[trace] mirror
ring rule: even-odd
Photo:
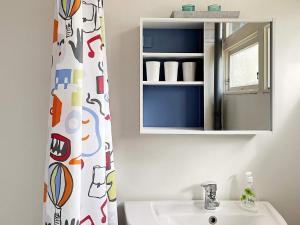
[[[273,60],[272,55],[272,22],[228,22],[224,23],[204,23],[204,52],[205,56],[204,65],[204,79],[207,85],[205,92],[205,107],[206,113],[205,126],[205,130],[225,130],[229,131],[234,130],[272,130],[272,71]]]

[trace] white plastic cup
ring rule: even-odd
[[[147,81],[156,82],[160,81],[159,80],[160,70],[160,62],[158,61],[150,61],[146,62],[147,77]]]
[[[184,62],[182,63],[183,71],[183,80],[186,81],[195,81],[196,75],[196,62]]]
[[[164,65],[165,76],[165,80],[171,82],[176,82],[178,77],[178,69],[179,63],[175,61],[168,61],[170,62],[165,62]]]

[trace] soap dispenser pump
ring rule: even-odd
[[[253,172],[246,172],[246,176],[247,184],[241,196],[241,203],[244,208],[249,209],[254,209],[255,211],[255,204],[256,196],[254,188],[254,179],[252,173]]]

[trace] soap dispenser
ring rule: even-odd
[[[252,173],[253,172],[246,172],[246,176],[247,184],[241,196],[241,201],[242,207],[243,207],[247,209],[254,210],[256,209],[255,205],[256,195],[254,188],[254,179]]]

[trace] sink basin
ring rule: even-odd
[[[246,210],[241,207],[239,201],[221,201],[220,207],[216,210],[211,211],[203,209],[203,201],[143,201],[134,201],[130,202],[125,202],[125,210],[127,225],[211,225],[209,224],[221,225],[288,225],[283,218],[269,202],[257,202],[255,211]]]

